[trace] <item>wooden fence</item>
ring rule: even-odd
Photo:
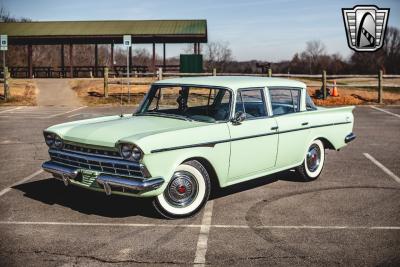
[[[167,77],[193,77],[216,76],[243,76],[266,77],[277,77],[299,79],[303,78],[306,79],[310,79],[314,82],[306,84],[307,86],[314,87],[320,87],[323,92],[323,99],[327,99],[327,88],[335,86],[335,84],[327,81],[329,80],[345,78],[369,78],[376,79],[376,84],[357,82],[359,83],[345,84],[340,84],[340,87],[350,87],[372,88],[376,88],[378,95],[377,103],[383,104],[383,97],[384,87],[400,88],[400,84],[384,84],[384,79],[400,78],[400,75],[384,75],[382,71],[380,71],[375,75],[357,75],[353,74],[345,75],[328,75],[325,70],[320,74],[315,75],[299,74],[273,74],[270,68],[266,74],[231,73],[217,73],[216,69],[213,69],[213,72],[193,73],[162,72],[164,71],[160,67],[156,73],[150,72],[140,73],[135,71],[130,73],[128,78],[126,72],[121,78],[121,73],[119,78],[109,78],[112,77],[117,77],[112,73],[108,72],[107,68],[103,71],[109,75],[104,75],[104,96],[108,98],[108,84],[120,84],[122,83],[132,85],[147,85],[151,83],[148,81],[144,82],[134,78],[147,77],[152,77],[156,80],[161,80]]]

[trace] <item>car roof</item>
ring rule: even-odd
[[[203,77],[196,77],[174,78],[161,80],[154,83],[159,85],[164,84],[178,84],[204,86],[227,87],[233,90],[236,90],[241,88],[260,87],[289,87],[306,88],[306,85],[302,82],[290,79],[270,77],[241,76],[205,76]]]

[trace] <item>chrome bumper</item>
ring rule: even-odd
[[[111,195],[113,187],[118,187],[137,191],[142,192],[158,189],[164,183],[164,179],[160,177],[154,178],[150,178],[142,180],[115,175],[100,173],[96,178],[96,182],[103,187],[107,195]],[[42,164],[42,168],[49,173],[53,174],[54,178],[58,179],[63,181],[67,187],[71,182],[71,180],[75,180],[78,176],[80,174],[80,170],[76,168],[67,166],[57,163],[51,161],[47,161]]]
[[[356,135],[353,133],[348,134],[345,138],[345,143],[348,143],[352,141],[356,138]]]

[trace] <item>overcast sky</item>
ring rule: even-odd
[[[153,19],[206,19],[208,24],[209,41],[227,41],[233,52],[234,58],[238,60],[248,60],[255,59],[260,60],[277,61],[291,58],[295,52],[301,52],[304,48],[307,40],[321,40],[326,46],[329,53],[339,53],[347,57],[351,51],[348,47],[342,17],[341,8],[350,8],[357,4],[376,4],[379,8],[391,8],[388,24],[400,28],[400,0],[368,1],[363,2],[340,0],[333,1],[325,0],[271,0],[267,1],[247,0],[230,0],[226,1],[208,0],[195,1],[185,0],[139,0],[116,0],[110,1],[66,0],[0,0],[1,4],[15,17],[26,17],[36,21],[47,20],[130,20]],[[183,46],[173,45],[166,48],[168,56],[179,55]]]

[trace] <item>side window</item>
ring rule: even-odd
[[[300,110],[300,90],[296,89],[269,89],[270,96],[273,113],[275,115],[279,115],[297,112],[301,111]]]
[[[265,107],[265,101],[263,91],[262,89],[245,89],[247,90],[242,90],[238,91],[236,103],[236,112],[241,111],[245,112],[247,117],[247,118],[251,118],[264,117],[267,115]]]

